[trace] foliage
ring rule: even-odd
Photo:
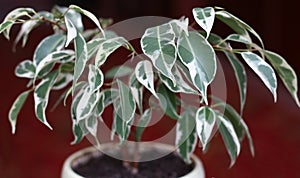
[[[10,12],[0,25],[0,32],[9,40],[12,25],[22,24],[21,28],[15,41],[16,45],[22,38],[22,45],[26,45],[30,32],[35,28],[44,23],[50,24],[53,29],[53,33],[43,39],[35,49],[32,60],[24,60],[16,67],[15,74],[20,77],[28,79],[30,84],[27,89],[20,94],[12,105],[9,115],[13,133],[15,133],[17,117],[29,94],[33,94],[35,112],[36,116],[42,123],[51,128],[46,118],[46,113],[50,92],[54,90],[63,90],[65,99],[72,94],[71,115],[73,125],[74,143],[78,143],[89,133],[97,139],[97,127],[101,122],[101,117],[106,107],[113,105],[114,109],[112,131],[112,135],[118,135],[120,143],[124,143],[128,138],[132,129],[132,123],[137,122],[135,131],[137,141],[141,140],[143,131],[147,126],[156,107],[162,108],[167,116],[177,121],[176,128],[176,142],[179,153],[188,163],[190,154],[194,151],[198,139],[205,151],[216,129],[221,134],[233,165],[240,152],[241,142],[246,135],[248,139],[251,150],[254,155],[252,139],[247,126],[241,116],[245,105],[247,90],[247,78],[244,64],[248,65],[258,76],[276,99],[277,80],[276,71],[298,106],[300,106],[297,94],[297,78],[294,71],[284,58],[273,52],[266,50],[260,37],[251,27],[238,18],[221,8],[214,8],[210,7],[193,9],[194,20],[204,31],[190,30],[187,18],[175,19],[163,24],[147,29],[141,39],[140,43],[144,57],[138,54],[131,43],[124,38],[111,31],[104,29],[96,17],[91,13],[75,5],[67,7],[54,7],[51,12],[44,11],[38,12],[30,8],[18,8]],[[215,78],[217,69],[216,51],[223,52],[234,70],[239,88],[240,104],[239,113],[231,106],[209,93],[208,88]],[[137,63],[131,68],[124,66],[115,66],[105,74],[102,71],[103,65],[109,62],[108,57],[121,47],[131,51],[133,56],[140,56],[133,59]],[[223,39],[212,32],[214,20],[219,20],[232,29],[232,34]],[[85,29],[82,20],[82,15],[86,16],[96,25],[96,29]],[[192,95],[197,101],[195,106],[181,99],[180,94]],[[237,49],[232,47],[230,43],[237,43],[244,48]],[[156,102],[144,104],[149,98],[150,94]],[[88,80],[80,80],[86,70]],[[125,82],[121,77],[128,77]],[[109,78],[114,80],[105,80]]]

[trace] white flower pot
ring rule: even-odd
[[[97,148],[93,147],[90,147],[83,149],[76,152],[69,156],[65,161],[63,165],[61,176],[61,178],[84,178],[72,170],[72,166],[74,163],[80,161],[80,159],[84,160],[89,159],[87,158],[91,156],[92,153],[96,153],[97,149]],[[202,163],[199,158],[196,155],[192,154],[191,158],[194,164],[194,167],[192,171],[186,175],[179,178],[204,178],[205,176],[204,169]],[[154,147],[160,149],[158,150],[162,150],[170,152],[174,150],[174,146],[158,143],[143,143],[141,144],[140,145],[140,150],[146,149],[148,147]],[[116,150],[116,144],[110,143],[108,144],[102,144],[100,149],[103,150],[110,150],[108,151]]]

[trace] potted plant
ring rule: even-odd
[[[167,117],[175,121],[176,138],[174,147],[167,146],[163,154],[175,151],[185,162],[189,170],[194,169],[187,165],[199,165],[201,169],[186,175],[167,173],[168,177],[189,176],[199,177],[204,175],[203,169],[199,160],[192,154],[198,144],[204,151],[208,147],[210,140],[216,132],[221,134],[230,157],[232,166],[240,152],[242,140],[247,137],[253,156],[254,150],[251,136],[242,116],[247,94],[247,79],[244,64],[248,65],[259,77],[272,94],[276,102],[277,76],[280,77],[298,106],[300,105],[297,95],[297,77],[291,66],[279,55],[266,49],[259,35],[247,24],[222,8],[214,7],[196,8],[192,9],[194,21],[190,27],[189,18],[172,19],[158,25],[145,29],[138,45],[111,30],[111,21],[107,19],[98,19],[90,12],[75,5],[67,7],[56,6],[49,12],[45,11],[37,12],[31,8],[18,8],[11,11],[0,25],[0,32],[9,40],[12,25],[23,24],[15,40],[16,45],[21,39],[24,47],[31,31],[43,23],[49,24],[53,29],[53,33],[43,39],[36,48],[32,60],[24,60],[16,67],[15,74],[20,77],[30,79],[27,88],[16,99],[9,112],[9,120],[11,124],[13,133],[15,133],[17,117],[28,96],[32,94],[34,98],[34,105],[36,117],[48,127],[52,129],[46,118],[46,113],[50,92],[54,90],[62,90],[64,95],[56,100],[67,103],[67,99],[72,97],[70,109],[73,127],[74,139],[73,143],[79,143],[87,134],[91,135],[97,148],[113,156],[120,156],[123,160],[123,167],[130,176],[142,176],[138,162],[143,159],[143,154],[153,156],[142,142],[142,134],[153,118],[154,114],[159,110]],[[239,89],[240,107],[239,112],[214,93],[211,88],[219,67],[216,55],[220,53],[225,54],[226,58],[222,58],[230,63],[235,74]],[[80,177],[89,175],[79,175],[66,166],[72,164],[77,167],[96,157],[104,157],[96,152],[91,147],[80,153],[76,153],[66,160],[62,177]],[[109,131],[112,137],[117,136],[119,140],[119,144],[111,144],[114,148],[103,145],[99,139],[102,132],[98,127],[103,124],[111,126]],[[211,32],[215,20],[219,20],[233,30],[231,34],[223,38]],[[125,63],[116,65],[116,61],[112,61],[110,56],[117,52],[119,48],[125,48],[131,56],[127,57]],[[82,22],[82,14],[95,23],[96,29],[85,29]],[[113,113],[111,118],[101,118],[108,109],[112,108]],[[81,158],[78,154],[89,155]],[[115,149],[119,152],[110,153]],[[154,147],[165,147],[160,145]],[[110,124],[106,124],[107,119]]]

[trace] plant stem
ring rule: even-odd
[[[217,51],[227,51],[235,53],[246,52],[250,51],[253,52],[258,51],[258,52],[262,50],[256,49],[234,49],[225,47],[217,46],[219,45],[214,45],[213,48]]]
[[[55,21],[53,21],[49,19],[42,16],[40,18],[42,21],[50,23],[51,25],[56,26],[61,30],[65,32],[67,32],[67,30],[61,26]]]

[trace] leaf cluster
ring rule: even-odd
[[[41,24],[46,23],[50,24],[54,32],[40,41],[33,54],[33,58],[24,60],[16,67],[15,74],[19,77],[29,79],[29,84],[26,90],[19,95],[13,104],[9,113],[9,119],[12,126],[12,132],[15,133],[17,117],[29,94],[33,94],[34,100],[35,115],[42,123],[51,128],[46,118],[46,111],[50,97],[50,92],[54,90],[64,90],[64,99],[72,95],[71,112],[71,117],[73,125],[74,143],[80,142],[87,134],[92,134],[97,141],[98,125],[102,123],[102,118],[105,108],[113,106],[114,110],[111,131],[112,138],[117,134],[121,144],[125,142],[134,128],[136,141],[141,141],[144,130],[148,125],[154,112],[160,107],[168,117],[176,120],[176,138],[175,142],[179,153],[185,161],[190,162],[190,155],[194,150],[198,141],[205,151],[216,130],[221,134],[233,165],[240,152],[241,144],[244,137],[248,138],[251,151],[254,155],[252,139],[247,126],[242,116],[247,94],[247,77],[244,64],[251,68],[258,76],[274,97],[275,102],[277,98],[277,76],[280,77],[298,106],[300,106],[297,94],[297,78],[294,71],[284,58],[277,54],[265,49],[261,38],[250,26],[235,16],[221,8],[196,8],[192,10],[195,21],[204,31],[196,30],[189,28],[189,18],[175,19],[163,24],[146,29],[140,41],[143,55],[138,54],[132,44],[123,37],[111,31],[104,29],[99,21],[92,13],[72,4],[68,7],[54,7],[51,12],[44,11],[38,12],[30,8],[18,8],[10,12],[0,25],[0,32],[9,40],[12,25],[22,24],[21,28],[15,40],[16,45],[22,38],[22,46],[26,45],[30,32]],[[216,52],[223,52],[227,58],[223,59],[230,63],[235,74],[239,89],[240,103],[239,112],[225,102],[209,94],[208,88],[215,78],[217,69],[217,61]],[[122,46],[133,54],[134,65],[130,67],[123,65],[114,67],[104,74],[102,68],[105,63],[109,63],[108,57]],[[232,29],[232,34],[223,38],[211,32],[215,20],[219,20]],[[85,29],[82,20],[82,15],[88,17],[95,25],[96,29]],[[196,104],[182,100],[181,94],[192,95]],[[230,43],[238,43],[245,48],[236,49],[232,47]],[[259,44],[252,42],[255,37]],[[82,80],[85,74],[87,79]],[[109,78],[114,80],[105,80]]]

